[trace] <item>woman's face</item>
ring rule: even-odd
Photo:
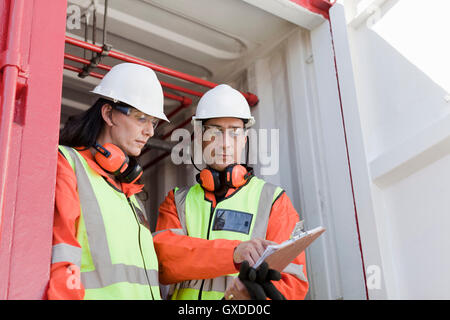
[[[105,138],[110,141],[103,141],[103,143],[108,142],[115,144],[123,150],[127,155],[134,156],[139,156],[148,139],[154,135],[154,126],[156,126],[158,119],[145,114],[134,108],[130,108],[129,114],[127,115],[113,108],[109,105],[104,105],[102,109],[102,114],[106,123],[105,127]]]

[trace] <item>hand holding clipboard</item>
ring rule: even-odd
[[[258,260],[253,267],[255,269],[265,260],[268,264],[270,269],[273,269],[281,272],[304,250],[326,230],[322,227],[316,227],[318,228],[303,232],[298,232],[297,228],[294,230],[292,238],[280,244],[268,246],[262,256]]]

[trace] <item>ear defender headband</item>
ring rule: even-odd
[[[223,179],[220,178],[222,173],[210,168],[206,168],[200,171],[200,172],[196,177],[197,182],[206,190],[213,192],[219,190],[222,186],[224,184],[229,187],[239,188],[244,185],[253,174],[253,169],[248,166],[248,170],[245,166],[237,164],[233,164],[225,168],[223,172]]]
[[[95,160],[100,167],[109,173],[114,175],[120,182],[129,183],[133,183],[137,181],[142,175],[143,171],[142,167],[138,164],[136,159],[128,156],[124,153],[122,149],[111,143],[107,143],[102,146],[96,143],[95,142],[94,148],[98,151],[95,155]]]

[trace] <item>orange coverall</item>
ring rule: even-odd
[[[168,230],[154,235],[154,246],[158,256],[160,283],[165,284],[171,284],[194,279],[207,279],[239,272],[239,267],[233,262],[234,249],[242,242],[238,240],[229,240],[223,239],[209,240],[176,234],[167,229],[182,229],[178,216],[172,189],[168,194],[159,209],[159,216],[157,222],[156,231]],[[266,239],[279,243],[288,240],[295,224],[299,221],[299,217],[288,196],[284,191],[273,204],[269,218]],[[289,300],[303,300],[308,290],[308,281],[303,281],[288,273],[282,273],[282,280],[272,282],[282,294]],[[302,265],[306,277],[305,255],[303,251],[292,263]],[[216,200],[213,193],[205,191],[206,198],[212,202],[215,208]],[[226,198],[237,190],[231,187],[227,192]]]
[[[80,247],[77,237],[78,222],[80,217],[80,203],[77,188],[76,174],[69,163],[62,154],[58,151],[57,172],[55,194],[55,205],[53,235],[53,245],[64,243],[73,246]],[[84,298],[84,289],[83,285],[79,279],[79,268],[69,262],[58,262],[51,265],[50,276],[47,293],[47,298],[53,300],[59,299],[76,300],[80,300]],[[128,197],[141,191],[143,185],[121,183],[121,187],[117,185],[95,161],[92,153],[88,150],[78,151],[86,160],[89,166],[99,174],[106,178],[108,182],[120,190],[121,189]],[[68,277],[78,277],[78,282],[67,284],[71,281]]]

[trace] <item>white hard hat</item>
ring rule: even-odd
[[[230,117],[248,120],[244,127],[248,128],[251,127],[255,122],[254,118],[251,116],[249,104],[242,93],[225,84],[221,84],[206,92],[201,98],[197,107],[195,116],[192,117],[193,125],[196,121],[214,118]]]
[[[164,112],[164,97],[161,85],[155,73],[152,69],[141,65],[130,63],[122,63],[115,66],[104,76],[99,85],[94,88],[91,92],[110,99],[116,102],[120,101],[133,107],[146,114],[169,122]]]

